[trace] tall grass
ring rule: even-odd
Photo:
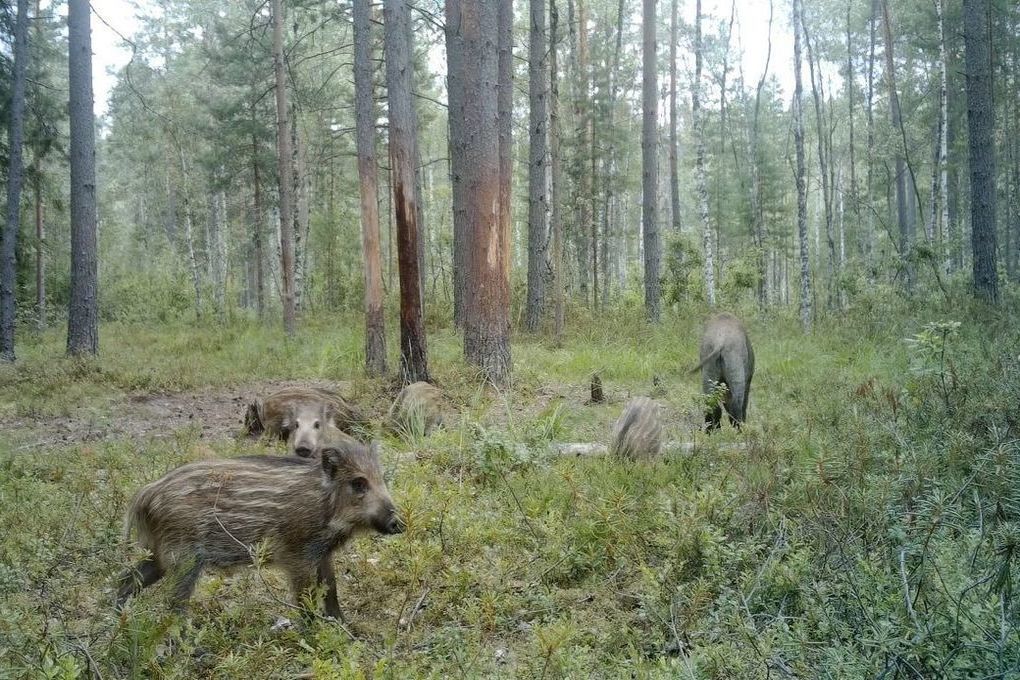
[[[537,335],[514,338],[514,385],[497,395],[460,363],[460,337],[444,328],[429,334],[432,369],[458,414],[430,435],[385,439],[384,455],[392,492],[408,524],[405,535],[355,541],[336,559],[348,631],[324,620],[271,632],[285,584],[273,570],[204,577],[186,617],[169,613],[159,586],[141,595],[120,618],[112,612],[112,582],[131,555],[121,536],[121,514],[134,489],[186,460],[269,451],[272,445],[205,439],[187,429],[164,441],[110,440],[38,450],[0,450],[0,677],[262,677],[719,677],[1011,677],[1020,671],[1020,608],[1016,594],[1020,548],[1020,335],[1015,315],[929,304],[923,311],[889,307],[827,321],[805,338],[792,318],[764,320],[745,310],[758,358],[747,427],[707,437],[697,432],[699,379],[685,371],[695,363],[699,315],[676,315],[654,328],[626,310],[598,323],[576,323],[560,347]],[[63,339],[54,333],[23,349],[21,363],[0,373],[2,413],[55,419],[88,401],[99,413],[114,410],[124,394],[300,378],[349,379],[381,423],[388,385],[361,375],[361,329],[356,321],[336,319],[307,326],[290,342],[275,330],[245,323],[223,327],[103,325],[101,358],[88,363],[59,359]],[[555,456],[549,442],[604,440],[627,395],[651,393],[658,375],[672,437],[696,441],[695,452],[649,464]],[[583,405],[592,372],[599,372],[612,403]],[[945,334],[927,323],[960,321]]]

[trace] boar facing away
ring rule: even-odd
[[[289,452],[308,458],[318,449],[323,430],[328,424],[352,435],[368,424],[368,420],[360,411],[337,394],[326,389],[297,387],[283,389],[249,405],[245,417],[245,429],[248,434],[256,436],[266,433],[287,442]]]
[[[610,446],[610,453],[616,456],[634,460],[649,460],[658,457],[661,447],[662,429],[659,404],[647,397],[637,397],[629,401],[613,428]]]
[[[398,433],[406,436],[415,433],[426,434],[443,423],[442,403],[442,395],[439,389],[429,383],[419,381],[405,386],[400,392],[389,410],[388,419],[390,427]]]
[[[139,545],[151,553],[121,576],[117,598],[118,610],[128,598],[172,572],[178,578],[172,598],[174,607],[181,610],[187,602],[203,569],[225,569],[252,564],[255,545],[266,542],[269,562],[287,573],[296,605],[315,574],[317,582],[326,585],[325,614],[340,618],[332,559],[333,552],[355,534],[371,531],[395,535],[404,529],[383,479],[377,445],[367,446],[349,438],[326,442],[318,458],[258,456],[198,462],[184,465],[142,488],[132,501],[125,520],[128,537],[134,527]]]
[[[726,394],[722,407],[718,403],[706,410],[705,420],[710,431],[720,426],[723,405],[731,423],[738,428],[745,421],[750,388],[754,370],[754,353],[747,333],[742,323],[733,315],[722,313],[709,319],[701,336],[700,349],[700,362],[691,372],[701,369],[703,393],[710,394],[716,384],[726,387]]]

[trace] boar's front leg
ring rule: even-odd
[[[342,620],[342,616],[338,601],[336,580],[331,557],[333,556],[329,554],[321,556],[317,566],[317,584],[326,584],[325,603],[325,614],[338,620]]]

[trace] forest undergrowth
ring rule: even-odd
[[[935,303],[894,309],[889,303],[821,320],[812,335],[803,336],[795,319],[745,313],[758,357],[747,426],[740,432],[700,433],[700,380],[686,371],[696,363],[699,315],[673,313],[660,326],[646,326],[635,312],[616,311],[597,323],[572,319],[561,347],[544,337],[514,336],[514,384],[501,394],[484,387],[461,361],[460,337],[452,328],[429,329],[430,368],[456,414],[429,436],[380,434],[390,489],[408,525],[403,536],[355,540],[336,558],[345,623],[299,620],[285,603],[285,580],[270,567],[204,577],[184,617],[169,612],[161,585],[143,593],[119,617],[112,608],[112,582],[135,553],[123,540],[122,515],[134,490],[184,461],[257,452],[279,456],[278,445],[202,436],[196,424],[161,438],[127,437],[18,449],[13,428],[0,439],[0,678],[372,677],[819,677],[954,678],[1016,677],[1020,670],[1020,319],[1013,313]],[[23,344],[19,365],[0,368],[0,419],[29,419],[38,427],[88,408],[113,418],[131,396],[280,379],[335,380],[381,424],[393,384],[363,377],[362,326],[355,318],[319,318],[286,343],[278,330],[251,323],[104,324],[97,361],[62,359],[63,335],[53,330]],[[628,395],[652,395],[667,407],[667,439],[697,444],[652,464],[557,455],[554,442],[604,442]],[[587,406],[587,384],[593,372],[600,374],[610,403]],[[283,616],[294,625],[272,627]]]

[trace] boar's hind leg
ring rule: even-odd
[[[134,596],[141,590],[153,584],[164,576],[165,571],[155,558],[151,556],[140,560],[136,566],[124,572],[120,578],[116,604],[116,608],[120,610],[128,598]]]
[[[178,612],[184,610],[195,588],[196,584],[204,566],[201,560],[196,560],[194,563],[187,566],[180,572],[173,592],[172,609]]]
[[[338,620],[342,620],[342,614],[339,606],[338,599],[335,575],[332,562],[330,555],[324,555],[320,560],[317,566],[317,583],[326,585],[325,601],[325,614]]]

